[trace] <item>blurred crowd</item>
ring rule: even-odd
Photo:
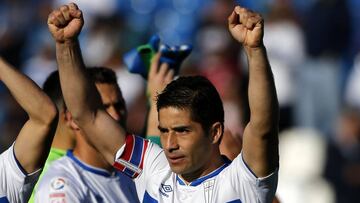
[[[262,13],[265,19],[265,43],[274,75],[280,106],[280,172],[277,196],[281,202],[345,202],[360,202],[360,28],[360,1],[354,0],[211,0],[74,0],[83,11],[85,19],[85,27],[80,37],[80,41],[86,66],[106,66],[116,71],[129,113],[128,130],[137,133],[142,133],[146,122],[147,103],[144,79],[138,75],[130,74],[122,61],[123,54],[136,46],[146,43],[152,34],[159,34],[163,42],[171,45],[190,44],[194,46],[193,52],[183,65],[180,74],[185,75],[201,74],[209,78],[219,91],[224,102],[227,136],[231,136],[235,140],[241,140],[242,131],[249,118],[247,96],[247,71],[246,60],[240,46],[232,40],[227,30],[227,18],[236,2],[237,3]],[[56,69],[55,48],[48,31],[46,21],[48,15],[53,8],[69,2],[65,0],[0,0],[0,55],[29,76],[41,86],[48,74]],[[25,114],[0,83],[0,146],[1,152],[11,144],[26,119]]]

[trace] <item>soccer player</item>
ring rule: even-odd
[[[16,139],[15,143],[7,150],[0,155],[0,202],[27,202],[31,194],[33,188],[38,178],[45,161],[53,138],[57,115],[56,107],[41,89],[32,81],[27,77],[18,71],[0,57],[0,78],[20,105],[27,113],[29,118],[22,128]]]
[[[198,76],[192,77],[182,77],[170,83],[158,97],[157,102],[160,136],[163,149],[139,137],[129,134],[112,119],[101,106],[101,99],[86,73],[77,37],[84,23],[81,12],[75,4],[68,4],[51,13],[48,20],[49,29],[56,42],[56,51],[60,74],[60,79],[65,101],[76,123],[106,160],[119,170],[134,178],[140,200],[146,202],[271,202],[275,194],[277,183],[278,157],[278,103],[271,68],[268,61],[263,41],[264,22],[260,15],[237,5],[229,18],[229,29],[233,37],[244,46],[248,58],[249,68],[249,99],[251,114],[250,120],[245,129],[242,153],[231,162],[220,155],[219,145],[223,132],[224,113],[221,100],[215,88],[207,79]]]
[[[66,115],[67,123],[72,129],[76,136],[74,149],[68,151],[64,157],[52,162],[47,171],[39,182],[35,194],[35,202],[129,202],[138,202],[135,186],[132,180],[122,173],[115,171],[113,167],[108,163],[104,159],[86,140],[82,132],[72,120],[71,113],[67,112]],[[127,113],[124,100],[117,82],[116,74],[110,69],[99,67],[85,69],[95,84],[99,92],[102,99],[103,107],[112,118],[120,125],[125,128]],[[53,92],[61,92],[58,70],[49,77],[52,81],[47,81],[54,87]]]

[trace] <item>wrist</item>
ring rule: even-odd
[[[66,46],[76,45],[78,42],[77,38],[70,38],[72,39],[58,40],[57,39],[56,44],[59,45],[68,45]]]
[[[263,43],[262,43],[258,46],[253,47],[245,46],[244,45],[244,49],[247,55],[251,57],[251,56],[259,54],[264,54],[262,53],[266,52],[266,49]]]

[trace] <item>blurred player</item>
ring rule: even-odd
[[[49,151],[53,136],[56,122],[57,114],[56,108],[49,98],[41,90],[35,83],[12,67],[0,57],[0,78],[20,105],[27,113],[29,117],[28,121],[25,123],[16,139],[15,143],[7,150],[0,155],[0,202],[27,202],[31,194],[33,188],[39,176]]]
[[[146,202],[271,202],[275,194],[277,183],[278,153],[278,105],[274,83],[271,70],[263,43],[263,18],[258,14],[237,6],[229,18],[229,29],[235,39],[243,45],[248,57],[250,78],[249,83],[249,99],[251,114],[251,118],[244,132],[244,140],[242,153],[231,162],[220,155],[219,145],[223,132],[224,117],[222,103],[214,86],[206,79],[202,77],[182,77],[170,83],[158,97],[157,104],[161,142],[165,150],[139,137],[126,133],[125,129],[120,127],[102,107],[101,99],[86,73],[77,37],[83,25],[82,13],[75,4],[69,4],[51,13],[48,20],[49,29],[56,42],[57,61],[59,66],[61,84],[65,101],[76,123],[85,133],[87,137],[108,162],[113,164],[119,170],[134,178],[140,200]]]
[[[135,186],[132,180],[123,174],[114,170],[112,166],[104,160],[104,159],[92,146],[88,144],[82,133],[72,120],[71,114],[67,112],[66,119],[76,135],[75,146],[74,150],[69,150],[64,157],[53,162],[38,184],[38,187],[35,192],[35,202],[43,203],[44,202],[124,202],[138,202]],[[85,69],[95,84],[102,98],[103,107],[118,124],[125,128],[127,114],[124,100],[117,82],[115,73],[111,69],[98,67]],[[61,91],[60,86],[59,75],[57,71],[49,77],[58,89],[53,92]]]

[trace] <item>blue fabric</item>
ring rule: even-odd
[[[99,175],[106,177],[110,177],[111,175],[112,174],[106,171],[107,170],[102,170],[88,166],[78,159],[73,155],[73,151],[72,150],[68,150],[66,156],[67,156],[71,159],[82,168],[85,170],[93,173]]]
[[[145,192],[143,200],[143,203],[157,203],[158,201],[150,196],[146,190]]]
[[[169,64],[169,67],[175,70],[175,74],[178,74],[181,64],[186,57],[190,54],[192,50],[192,46],[190,45],[170,46],[165,44],[161,44],[160,39],[158,35],[153,35],[147,44],[141,45],[139,47],[135,48],[124,54],[123,59],[128,69],[131,73],[140,74],[143,78],[147,79],[150,68],[151,60],[159,50],[161,54],[160,63],[165,63]]]
[[[233,200],[227,203],[242,203],[240,199],[236,199],[238,200]]]
[[[5,197],[1,197],[0,199],[0,203],[9,203],[9,202],[6,196]]]

